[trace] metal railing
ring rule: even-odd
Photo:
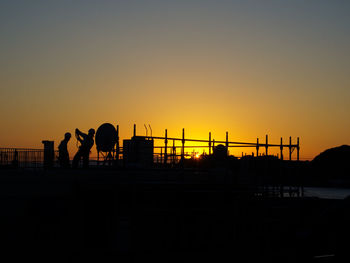
[[[7,168],[15,168],[19,167],[24,168],[43,168],[44,152],[42,149],[14,148],[0,148],[0,167]]]

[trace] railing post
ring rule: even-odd
[[[228,140],[228,133],[226,130],[226,151],[227,151],[226,155],[228,156],[228,149],[229,145]]]
[[[259,138],[257,138],[256,152],[256,155],[258,158],[259,154]]]
[[[172,164],[175,165],[176,157],[176,153],[175,140],[173,140],[173,144],[172,155]]]
[[[265,155],[268,156],[268,135],[266,135],[266,140],[265,151]]]
[[[209,155],[211,155],[211,132],[209,132]]]
[[[165,144],[164,157],[164,164],[168,163],[167,162],[167,146],[168,142],[167,135],[167,129],[165,129],[165,142],[164,140]]]
[[[116,159],[118,165],[119,156],[120,152],[119,135],[119,125],[117,125],[116,134],[117,132],[116,137],[117,135],[116,142]]]
[[[289,140],[289,159],[291,162],[292,156],[292,140],[290,135]]]
[[[283,140],[281,136],[280,143],[280,159],[283,160]]]
[[[136,134],[136,124],[134,124],[133,135],[135,138]]]
[[[299,136],[297,139],[297,161],[299,161],[299,155],[300,147],[299,140]]]
[[[163,157],[162,148],[159,149],[161,150],[160,157],[160,163],[164,162],[163,161]]]
[[[185,143],[185,130],[183,127],[182,132],[182,141],[181,156],[181,161],[185,160],[184,159],[184,155],[185,151],[184,147]]]

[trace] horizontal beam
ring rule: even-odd
[[[265,146],[272,147],[294,147],[292,148],[299,146],[296,144],[291,145],[287,144],[282,145],[280,144],[265,144],[261,143],[257,144],[258,143],[238,142],[228,142],[229,146],[227,147],[255,147],[259,145],[259,147],[267,147]],[[209,140],[193,139],[185,139],[185,141],[208,143],[209,143]],[[148,139],[154,139],[165,140],[165,137],[159,137],[153,136],[155,137],[147,136],[137,136],[135,137],[140,137]],[[184,140],[181,138],[175,138],[167,137],[167,140],[180,141]],[[225,141],[215,141],[215,144],[224,144],[227,142]],[[192,148],[198,147],[202,147],[200,146],[193,146]],[[231,144],[236,144],[234,145],[229,145]],[[204,146],[207,147],[208,149],[208,146]]]

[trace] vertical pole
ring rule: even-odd
[[[133,135],[135,138],[136,134],[136,124],[134,124]]]
[[[228,133],[226,130],[226,151],[227,151],[226,155],[228,156],[228,145],[229,147],[228,138]]]
[[[256,152],[256,155],[258,158],[259,154],[259,138],[257,138]]]
[[[164,162],[163,161],[163,157],[162,148],[160,148],[161,152],[160,153],[160,163]]]
[[[183,127],[182,132],[182,141],[181,156],[181,161],[185,160],[184,159],[184,155],[185,151],[184,147],[185,143],[185,130]]]
[[[289,138],[289,159],[291,162],[292,156],[291,158],[292,154],[292,145],[291,147],[292,142],[291,135]]]
[[[265,151],[265,155],[268,156],[268,135],[266,135],[266,140]]]
[[[209,132],[209,155],[211,155],[211,132]]]
[[[117,132],[116,136],[117,136],[116,140],[117,138],[116,143],[116,159],[118,163],[120,150],[119,137],[119,125],[117,125],[116,134]]]
[[[176,140],[173,140],[173,144],[172,155],[172,164],[175,165],[176,152],[175,141]]]
[[[283,160],[283,140],[281,136],[280,145],[280,159]]]
[[[164,164],[168,163],[167,162],[167,146],[168,142],[167,135],[167,129],[165,129],[165,142],[164,140],[165,144],[164,157]]]
[[[299,136],[297,139],[297,161],[299,161],[299,153],[300,147],[299,140]]]
[[[214,154],[215,143],[215,139],[213,139],[212,150],[213,148],[213,152]]]

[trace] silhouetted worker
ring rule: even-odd
[[[67,132],[67,134],[66,132],[64,138],[61,142],[58,147],[59,153],[58,159],[59,161],[60,166],[64,168],[68,168],[70,165],[69,155],[67,147],[67,145],[71,137],[71,133]]]
[[[95,131],[94,129],[89,129],[88,134],[83,133],[78,129],[75,130],[75,131],[77,139],[81,144],[78,151],[75,155],[73,159],[73,163],[72,164],[73,168],[77,168],[79,162],[82,157],[83,161],[83,168],[87,168],[89,164],[89,158],[90,150],[92,147],[94,143],[94,139]]]

